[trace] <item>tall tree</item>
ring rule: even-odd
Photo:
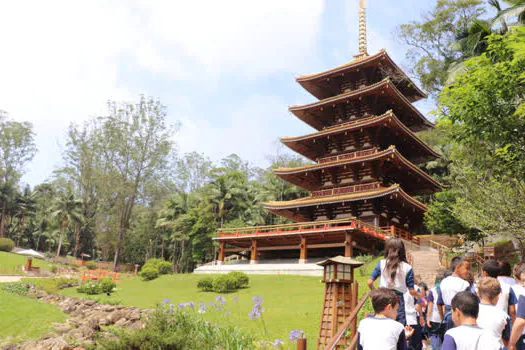
[[[82,203],[79,199],[75,198],[74,194],[68,191],[59,194],[53,205],[53,211],[51,214],[52,218],[56,219],[60,228],[60,235],[56,254],[57,258],[60,254],[66,230],[72,225],[76,237],[78,234],[78,229],[82,220],[81,209]]]
[[[0,211],[0,237],[5,236],[6,215],[9,195],[17,184],[24,171],[24,167],[34,156],[36,152],[36,147],[34,141],[34,135],[31,124],[27,122],[19,122],[10,120],[5,112],[0,111]]]

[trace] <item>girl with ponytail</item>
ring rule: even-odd
[[[368,281],[368,285],[370,289],[374,289],[374,281],[380,277],[379,286],[393,290],[399,296],[399,306],[396,320],[406,326],[406,320],[403,294],[408,291],[413,296],[419,299],[422,297],[414,288],[414,273],[411,265],[407,262],[405,246],[402,240],[397,238],[392,238],[385,242],[384,259],[380,260],[371,275]]]

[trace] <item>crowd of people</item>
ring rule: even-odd
[[[418,281],[413,268],[407,261],[404,243],[399,239],[391,239],[386,242],[384,258],[377,264],[368,281],[368,285],[372,290],[370,294],[374,313],[360,321],[358,329],[358,349],[368,350],[383,349],[411,349],[476,350],[525,349],[525,263],[517,263],[513,269],[507,261],[485,260],[481,270],[481,275],[477,278],[472,274],[470,262],[461,256],[454,257],[451,261],[449,269],[438,274],[433,287],[429,289],[425,283]],[[379,287],[375,288],[375,282],[379,278]]]

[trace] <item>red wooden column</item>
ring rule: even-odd
[[[353,249],[352,238],[350,232],[345,232],[345,240],[344,244],[345,248],[345,257],[353,257]]]
[[[306,264],[307,262],[307,241],[306,237],[301,237],[300,250],[300,255],[299,264]]]
[[[219,241],[219,246],[218,259],[217,263],[218,265],[222,265],[224,263],[225,257],[225,243],[226,242],[222,241],[220,243]]]
[[[257,264],[258,260],[257,245],[257,241],[253,239],[252,238],[251,253],[250,264]]]

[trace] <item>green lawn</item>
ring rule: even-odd
[[[301,329],[305,331],[310,346],[314,345],[317,337],[324,293],[324,286],[317,277],[271,275],[250,275],[250,287],[234,293],[224,294],[227,302],[222,306],[225,310],[221,311],[209,306],[203,315],[209,320],[222,324],[236,325],[259,338],[288,340],[289,331],[296,329]],[[99,301],[109,301],[151,309],[168,297],[176,308],[180,303],[193,301],[196,305],[198,302],[211,303],[219,294],[199,291],[196,286],[198,281],[203,275],[183,274],[162,276],[154,281],[144,282],[137,278],[124,278],[117,285],[118,291],[110,297],[101,297]],[[261,304],[264,308],[263,319],[251,320],[248,315],[253,305],[253,296],[262,296],[265,301]],[[356,273],[360,287],[360,296],[366,292],[366,280],[377,259],[363,267],[364,271]],[[74,288],[62,290],[62,294],[79,297],[87,297],[86,295],[77,293]],[[366,311],[371,309],[367,304]]]
[[[8,343],[21,341],[27,339],[33,339],[38,338],[46,332],[52,329],[51,322],[64,322],[67,316],[56,307],[30,298],[11,294],[0,290],[0,345]]]
[[[22,272],[22,266],[27,262],[27,257],[22,255],[12,253],[4,252],[0,252],[0,274],[18,274]],[[48,270],[50,269],[50,265],[47,261],[35,258],[33,258],[33,266],[35,266]]]

